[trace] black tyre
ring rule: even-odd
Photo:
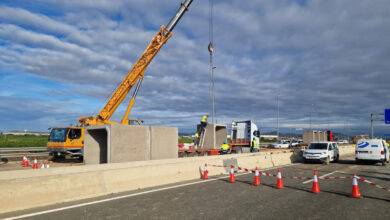
[[[334,161],[335,162],[339,162],[339,156],[338,154]]]

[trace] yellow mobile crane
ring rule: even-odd
[[[50,153],[54,158],[63,157],[68,154],[72,156],[83,156],[84,132],[84,126],[108,124],[119,124],[118,122],[114,122],[109,120],[133,86],[137,83],[136,87],[131,98],[126,111],[121,121],[121,124],[136,125],[141,125],[140,120],[128,119],[129,114],[131,110],[140,86],[142,82],[145,70],[150,63],[161,48],[173,34],[172,31],[181,18],[188,9],[193,0],[185,0],[181,5],[175,15],[170,21],[166,27],[163,24],[160,29],[149,44],[142,55],[135,64],[103,108],[96,117],[83,117],[79,118],[79,123],[83,126],[69,127],[57,127],[52,129],[48,140],[47,147]]]

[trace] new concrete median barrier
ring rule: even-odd
[[[126,191],[191,180],[200,179],[202,174],[203,167],[204,163],[218,165],[239,165],[243,167],[252,168],[257,167],[261,169],[284,165],[302,160],[300,151],[287,151],[278,153],[272,152],[264,152],[248,154],[224,155],[216,156],[170,159],[107,164],[64,167],[35,170],[29,170],[7,171],[0,173],[0,213],[8,212],[65,202],[72,201]],[[214,167],[208,171],[210,176],[224,174],[228,173],[228,168],[222,167]],[[354,148],[350,147],[340,147],[340,155],[354,153]]]

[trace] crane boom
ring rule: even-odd
[[[117,89],[115,91],[104,107],[99,113],[96,117],[83,117],[79,118],[79,123],[86,125],[116,124],[117,123],[109,120],[117,108],[124,99],[133,86],[139,81],[138,85],[130,102],[122,122],[124,124],[130,111],[140,84],[143,78],[145,70],[150,63],[161,48],[173,34],[172,31],[180,19],[188,9],[193,0],[185,0],[181,5],[175,15],[170,21],[166,27],[163,25],[158,32],[153,38],[142,55],[134,65]]]

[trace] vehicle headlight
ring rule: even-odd
[[[320,153],[323,155],[327,153],[325,152]]]
[[[306,155],[307,153],[308,152],[304,152],[303,155]]]

